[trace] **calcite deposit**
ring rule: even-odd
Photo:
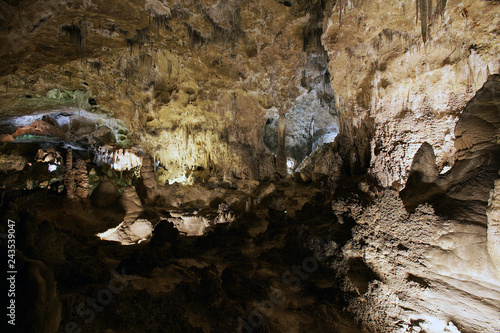
[[[7,325],[7,332],[400,332],[500,332],[500,42],[500,3],[495,0],[404,0],[398,1],[314,0],[2,0],[0,10],[0,235],[15,234],[16,307],[17,327]]]

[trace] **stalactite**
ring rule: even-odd
[[[61,32],[66,34],[75,45],[78,56],[83,57],[85,49],[87,34],[87,24],[85,21],[81,20],[77,26],[73,23],[69,25],[65,25],[60,28]]]
[[[142,29],[136,29],[136,34],[131,38],[125,38],[126,42],[130,49],[130,53],[132,56],[133,51],[133,47],[134,45],[138,45],[139,51],[141,51],[143,45],[150,40],[149,31],[149,27],[146,27]]]
[[[186,24],[188,36],[189,36],[190,44],[191,48],[196,48],[198,49],[206,43],[208,42],[207,38],[203,37],[200,31],[187,24]]]
[[[435,11],[436,15],[442,17],[444,14],[447,2],[447,0],[437,0],[436,9]]]
[[[342,0],[339,0],[339,26],[341,23],[343,8],[343,4]]]
[[[287,172],[286,159],[286,149],[285,145],[286,133],[286,118],[281,114],[278,121],[278,150],[276,158],[276,163],[278,175],[285,176]]]
[[[420,5],[420,0],[415,0],[416,7],[416,11],[415,24],[418,24],[419,15]]]
[[[428,7],[428,1],[426,0],[420,0],[420,12],[421,30],[422,36],[424,43],[427,41],[428,33],[428,10],[427,5]]]
[[[425,43],[430,37],[430,31],[429,27],[437,17],[442,17],[446,8],[447,0],[437,0],[436,7],[433,14],[433,0],[416,0],[416,25],[420,16],[422,38]]]
[[[167,66],[168,78],[169,82],[170,82],[172,71],[172,63],[170,59],[169,58]]]
[[[432,0],[427,0],[427,19],[428,27],[431,24],[432,20],[432,10],[433,6],[432,4]]]

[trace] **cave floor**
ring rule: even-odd
[[[125,214],[118,202],[105,209],[93,207],[88,203],[71,201],[61,194],[45,190],[27,191],[6,195],[3,216],[18,221],[18,248],[28,258],[42,261],[53,274],[62,308],[59,331],[104,332],[222,332],[238,331],[248,332],[361,332],[353,317],[345,311],[348,297],[337,284],[337,272],[329,268],[328,261],[340,252],[339,245],[344,245],[351,237],[352,224],[339,221],[333,213],[326,192],[307,185],[287,181],[276,184],[258,184],[262,188],[273,186],[269,194],[264,190],[258,204],[250,211],[236,211],[236,220],[229,224],[220,224],[210,228],[203,236],[184,237],[169,223],[161,218],[180,210],[192,212],[195,208],[188,204],[181,208],[162,206],[157,198],[154,203],[144,205],[140,218],[148,219],[156,226],[150,241],[128,246],[99,239],[96,234],[119,224]],[[206,207],[200,213],[215,215],[216,208]],[[123,287],[115,289],[110,286],[118,279]],[[235,208],[244,204],[234,203]]]

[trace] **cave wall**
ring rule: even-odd
[[[434,148],[439,172],[446,172],[454,161],[454,128],[461,112],[466,104],[483,85],[490,74],[499,73],[499,59],[498,26],[500,18],[498,1],[438,1],[422,9],[423,1],[339,1],[326,15],[322,40],[328,53],[332,85],[336,95],[340,127],[345,136],[344,140],[358,151],[371,150],[370,171],[383,186],[400,186],[405,184],[413,156],[424,141]],[[358,138],[371,136],[363,141]]]

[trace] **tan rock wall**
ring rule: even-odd
[[[332,86],[337,95],[341,126],[352,137],[356,137],[360,123],[372,122],[375,128],[371,143],[371,171],[383,186],[389,186],[395,183],[405,184],[413,156],[423,142],[428,141],[435,150],[439,170],[453,163],[454,145],[454,128],[459,114],[467,102],[484,83],[488,75],[499,72],[500,50],[497,31],[500,20],[498,3],[483,1],[448,1],[442,16],[434,6],[426,43],[423,42],[420,19],[416,21],[415,1],[356,1],[350,2],[340,1],[329,13],[324,25],[325,32],[322,40],[328,52]]]

